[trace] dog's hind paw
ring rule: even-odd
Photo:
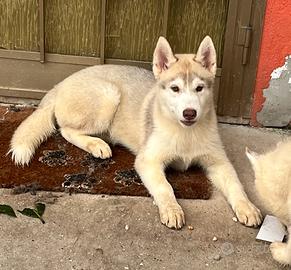
[[[290,265],[291,263],[291,254],[288,253],[288,248],[286,243],[276,242],[275,242],[270,245],[270,249],[273,257],[276,261],[284,265]]]
[[[251,201],[245,200],[241,200],[235,205],[234,210],[234,211],[240,223],[244,224],[247,226],[252,227],[256,227],[260,225],[262,221],[262,215],[259,209],[250,202]]]
[[[185,216],[183,211],[180,205],[176,203],[177,204],[172,204],[165,206],[159,208],[159,210],[161,222],[163,224],[170,228],[177,229],[181,229],[185,224]]]

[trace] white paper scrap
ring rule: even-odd
[[[281,223],[279,219],[274,216],[268,215],[267,214],[260,229],[256,237],[256,239],[265,241],[270,242],[282,242],[284,238],[285,235],[287,234],[285,226]]]

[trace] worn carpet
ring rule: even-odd
[[[9,143],[13,133],[16,128],[33,110],[32,108],[19,108],[14,106],[6,107],[0,106],[0,153],[1,157],[0,168],[0,187],[5,188],[13,188],[14,193],[18,193],[29,192],[34,193],[38,190],[54,191],[81,192],[100,194],[140,196],[150,196],[133,168],[134,156],[122,147],[116,146],[112,148],[113,157],[105,160],[98,159],[74,146],[63,139],[61,135],[57,133],[41,145],[34,156],[30,165],[23,168],[15,166],[11,160],[11,157],[6,155],[9,147]],[[166,170],[167,177],[174,189],[175,193],[178,198],[192,199],[208,199],[211,195],[212,190],[211,185],[204,173],[200,168],[194,167],[183,173],[172,170]]]

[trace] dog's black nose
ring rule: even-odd
[[[197,114],[196,110],[195,110],[191,108],[188,108],[184,110],[183,113],[183,117],[187,120],[192,120],[196,118]]]

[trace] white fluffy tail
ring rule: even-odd
[[[27,119],[25,119],[15,131],[11,141],[9,153],[13,154],[12,155],[12,160],[18,165],[27,165],[31,159],[37,147],[50,135],[55,131],[54,118],[55,90],[54,88],[44,97],[40,104],[38,109],[31,114]]]

